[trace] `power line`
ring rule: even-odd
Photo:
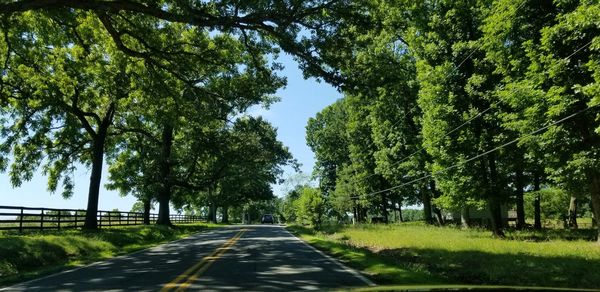
[[[468,124],[472,121],[476,119],[484,114],[491,109],[500,102],[498,101],[491,105],[491,106],[480,112],[476,115],[466,121],[462,124],[456,127],[442,136],[441,138],[444,138],[457,131],[461,128]],[[392,165],[392,166],[398,164],[399,164],[407,160],[413,156],[425,149],[422,145],[421,147],[415,151]]]
[[[534,135],[554,125],[561,123],[593,108],[594,108],[600,104],[596,104],[579,111],[559,120],[542,127],[531,132],[523,135],[511,141],[501,145],[497,147],[458,163],[443,169],[398,185],[385,189],[369,193],[365,195],[366,197],[397,189],[402,187],[431,177],[436,174],[458,167],[462,164],[467,163],[481,157],[494,152],[507,146],[511,145],[528,136]],[[582,50],[592,44],[593,39],[588,42],[577,49],[571,54],[561,60],[567,60]],[[481,114],[491,109],[493,105],[481,112]],[[480,115],[480,114],[465,122],[467,123],[471,121]],[[359,198],[362,196],[353,196],[349,199]],[[420,151],[424,148],[422,148],[417,151]],[[416,152],[410,155],[416,154]],[[445,136],[449,135],[447,133]],[[493,104],[497,104],[498,102]]]
[[[587,111],[600,105],[600,103],[592,106],[588,107],[561,119],[523,135],[515,139],[489,150],[472,157],[460,162],[450,166],[419,178],[414,179],[408,182],[403,183],[389,188],[377,191],[366,194],[365,196],[370,196],[397,189],[404,186],[414,183],[433,176],[434,175],[456,168],[464,164],[499,150],[503,148],[511,145],[519,141],[524,138],[537,134],[542,131],[547,129],[552,126],[559,124],[572,118]],[[360,198],[360,196],[353,196],[352,198]]]

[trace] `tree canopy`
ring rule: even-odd
[[[599,5],[593,1],[424,1],[417,3],[399,0],[389,2],[373,1],[365,9],[369,18],[381,27],[358,32],[359,40],[347,62],[355,66],[341,67],[343,74],[364,82],[349,89],[344,88],[344,97],[309,121],[307,128],[308,143],[317,155],[315,174],[322,181],[321,190],[335,194],[328,198],[339,213],[351,212],[359,221],[364,219],[356,207],[366,208],[370,216],[377,216],[400,205],[423,204],[425,221],[434,216],[441,224],[445,219],[460,220],[466,225],[470,223],[469,211],[486,209],[488,222],[495,235],[502,236],[507,220],[507,209],[516,209],[518,229],[525,226],[527,216],[524,205],[525,192],[543,189],[560,189],[572,196],[593,203],[596,219],[600,214],[600,194],[597,190],[598,113],[595,109],[598,92]],[[539,200],[548,198],[536,195],[536,226],[539,226]],[[342,114],[332,115],[340,105],[344,105]],[[338,166],[333,171],[328,165]]]

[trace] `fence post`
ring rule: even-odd
[[[125,213],[127,214],[126,217],[126,225],[129,225],[129,221],[130,213],[129,212]]]
[[[75,228],[79,227],[78,226],[78,212],[76,209],[75,214]]]
[[[112,215],[110,211],[108,213],[108,227],[112,227],[112,220],[111,216],[112,218],[111,214]]]
[[[24,211],[23,207],[21,207],[20,212],[19,232],[22,233],[23,231],[23,217]]]
[[[44,208],[41,209],[40,224],[40,230],[43,230],[44,216]]]
[[[60,230],[61,226],[60,227],[61,221],[61,212],[59,209],[58,214],[58,223],[57,221],[58,225],[58,230]]]
[[[98,219],[98,224],[99,230],[102,226],[102,211],[98,211],[97,215]]]

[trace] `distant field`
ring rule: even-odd
[[[51,272],[116,256],[187,236],[217,225],[202,223],[194,223],[190,224],[182,224],[175,227],[167,227],[154,225],[105,228],[97,231],[70,230],[37,232],[31,231],[21,234],[15,231],[0,231],[0,285],[36,277]]]
[[[469,284],[518,285],[552,287],[600,288],[600,245],[592,241],[595,237],[593,230],[553,230],[541,232],[509,232],[504,240],[492,238],[489,231],[479,230],[464,230],[448,227],[441,228],[412,223],[396,225],[328,227],[321,232],[316,232],[303,227],[293,226],[289,229],[317,247],[326,251],[358,269],[370,275],[380,284]]]

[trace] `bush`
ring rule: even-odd
[[[318,189],[310,187],[304,187],[301,191],[300,197],[295,201],[295,205],[297,210],[297,214],[299,223],[304,224],[309,224],[317,228],[320,227],[325,210],[325,201],[321,193]]]

